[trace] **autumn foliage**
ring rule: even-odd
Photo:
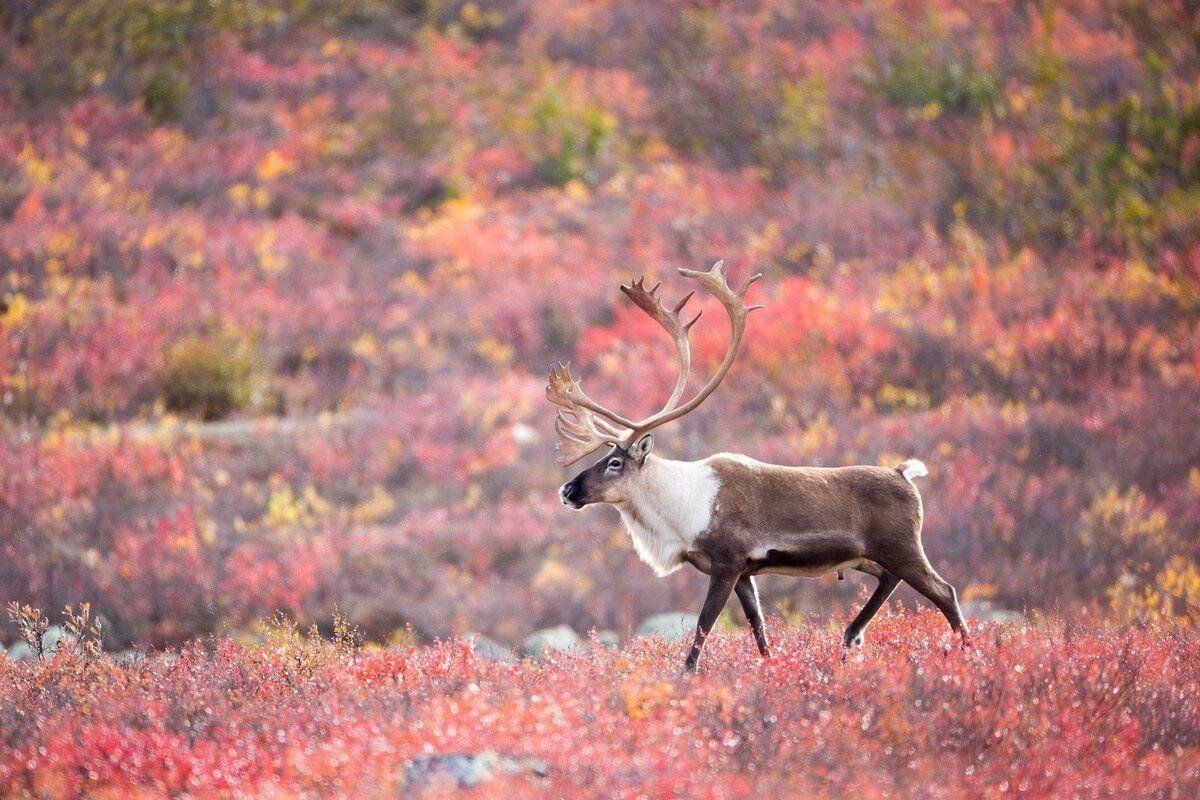
[[[495,777],[483,796],[1192,797],[1200,795],[1200,535],[1200,29],[1189,3],[1074,0],[1023,3],[565,0],[48,0],[0,3],[0,601],[21,604],[0,629],[7,648],[71,603],[78,642],[30,663],[0,659],[0,797],[440,796],[405,771],[422,754],[489,750],[546,764],[544,770]],[[704,268],[720,258],[736,280],[761,270],[741,359],[706,406],[657,437],[663,454],[694,459],[726,448],[780,464],[925,463],[925,549],[965,600],[1025,612],[1029,624],[980,626],[971,648],[955,648],[936,614],[891,608],[869,632],[866,650],[843,660],[836,629],[863,599],[860,581],[762,579],[779,656],[761,664],[731,612],[695,679],[679,676],[680,643],[628,638],[647,613],[696,607],[705,582],[691,571],[655,581],[609,513],[571,515],[559,506],[544,374],[554,360],[572,360],[593,395],[638,415],[658,407],[675,380],[668,341],[615,290],[641,273],[681,292],[676,267]],[[462,637],[476,630],[512,646],[537,627],[616,631],[625,649],[588,648],[535,664],[485,662]],[[692,336],[699,371],[721,358],[727,334],[712,300]],[[316,629],[261,624],[278,611]],[[133,647],[152,655],[115,660],[99,652]]]
[[[843,796],[1196,796],[1196,636],[1200,591],[1200,30],[1185,2],[787,2],[195,0],[0,2],[0,599],[49,610],[89,600],[106,648],[183,648],[130,665],[67,652],[38,666],[0,663],[0,785],[16,796],[234,794],[385,796],[423,748],[505,748],[549,763],[542,793]],[[544,374],[554,360],[573,360],[591,393],[637,415],[654,409],[674,383],[669,342],[615,290],[639,273],[681,292],[676,267],[703,268],[723,258],[735,280],[762,270],[741,358],[717,395],[657,438],[661,453],[686,459],[730,449],[779,464],[926,463],[924,544],[936,568],[972,600],[1029,613],[1035,626],[983,629],[973,650],[943,652],[944,624],[927,614],[882,619],[863,654],[843,663],[824,621],[847,619],[860,582],[762,580],[783,655],[761,666],[740,634],[715,639],[707,673],[690,682],[674,674],[677,646],[641,641],[616,654],[595,648],[538,666],[482,663],[459,637],[477,630],[510,645],[546,624],[629,634],[649,612],[696,607],[704,580],[690,571],[654,581],[609,513],[570,515],[559,504]],[[338,608],[380,652],[295,635],[253,644],[257,624],[277,611],[328,631]],[[698,369],[712,368],[728,336],[711,299],[693,337]],[[487,796],[528,796],[526,776],[497,779]],[[16,642],[19,626],[0,621],[0,645]]]
[[[931,611],[882,615],[862,653],[843,659],[836,631],[769,624],[778,641],[778,656],[760,662],[747,632],[722,633],[709,642],[703,674],[685,677],[678,672],[681,644],[646,638],[616,652],[595,645],[536,664],[485,662],[462,640],[429,646],[359,651],[348,638],[305,638],[288,625],[276,625],[258,645],[220,639],[189,645],[176,655],[123,664],[66,651],[41,665],[0,661],[0,781],[5,797],[437,797],[456,787],[455,782],[417,781],[404,765],[427,753],[476,753],[490,749],[540,763],[536,772],[500,775],[475,790],[476,796],[717,797],[762,796],[845,797],[1192,797],[1200,788],[1200,647],[1194,631],[1053,621],[1034,627],[984,627],[969,650],[954,646],[940,616]]]
[[[336,602],[377,641],[408,625],[422,638],[483,630],[511,643],[543,623],[628,630],[647,612],[695,604],[695,577],[650,584],[609,515],[567,516],[557,506],[542,374],[554,359],[575,359],[593,394],[648,411],[672,385],[662,334],[621,300],[615,285],[642,272],[656,279],[725,258],[735,276],[764,271],[742,358],[715,399],[660,437],[663,453],[688,458],[727,448],[786,464],[887,463],[917,455],[930,464],[925,541],[937,567],[970,596],[1016,609],[1113,609],[1123,617],[1195,621],[1200,514],[1200,238],[1200,105],[1195,20],[1173,3],[629,3],[164,2],[160,0],[51,2],[0,8],[0,597],[51,609],[87,598],[107,621],[111,645],[168,644],[282,611],[327,622]],[[843,609],[859,588],[778,580],[763,590],[783,610]],[[726,335],[713,308],[695,331],[698,365],[711,367]]]

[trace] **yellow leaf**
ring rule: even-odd
[[[263,158],[256,167],[256,173],[261,181],[268,181],[295,171],[296,167],[295,161],[272,148]]]
[[[25,296],[21,293],[17,293],[10,299],[7,310],[0,319],[2,319],[6,326],[20,326],[25,318],[29,308],[28,302]]]

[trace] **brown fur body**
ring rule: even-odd
[[[709,530],[697,537],[687,561],[708,574],[713,560],[727,562],[745,559],[744,570],[751,574],[773,572],[816,576],[845,565],[879,576],[882,564],[901,561],[918,545],[922,516],[921,499],[914,486],[894,469],[865,466],[837,468],[790,467],[767,464],[740,457],[716,456],[707,461],[720,480]]]

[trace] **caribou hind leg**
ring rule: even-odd
[[[928,599],[943,613],[953,630],[965,639],[970,636],[958,603],[956,590],[936,572],[921,552],[921,557],[902,564],[893,565],[889,569]]]

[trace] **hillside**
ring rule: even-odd
[[[1175,3],[858,3],[422,2],[55,0],[0,5],[0,438],[0,597],[52,610],[87,599],[108,622],[109,647],[176,645],[214,631],[236,634],[276,610],[327,626],[337,605],[375,642],[482,632],[511,644],[545,624],[628,633],[648,612],[697,606],[703,583],[694,573],[654,581],[609,513],[571,515],[559,506],[544,374],[554,360],[571,360],[593,394],[638,414],[661,402],[675,379],[669,344],[616,290],[641,273],[682,294],[675,270],[725,259],[735,279],[762,270],[742,357],[716,396],[694,415],[660,433],[660,452],[686,458],[726,449],[789,464],[927,462],[925,544],[936,567],[969,597],[1020,610],[1195,622],[1200,594],[1200,52],[1196,19]],[[862,584],[775,579],[763,583],[772,612],[841,620]],[[698,370],[710,370],[724,349],[725,326],[713,305],[694,332]]]

